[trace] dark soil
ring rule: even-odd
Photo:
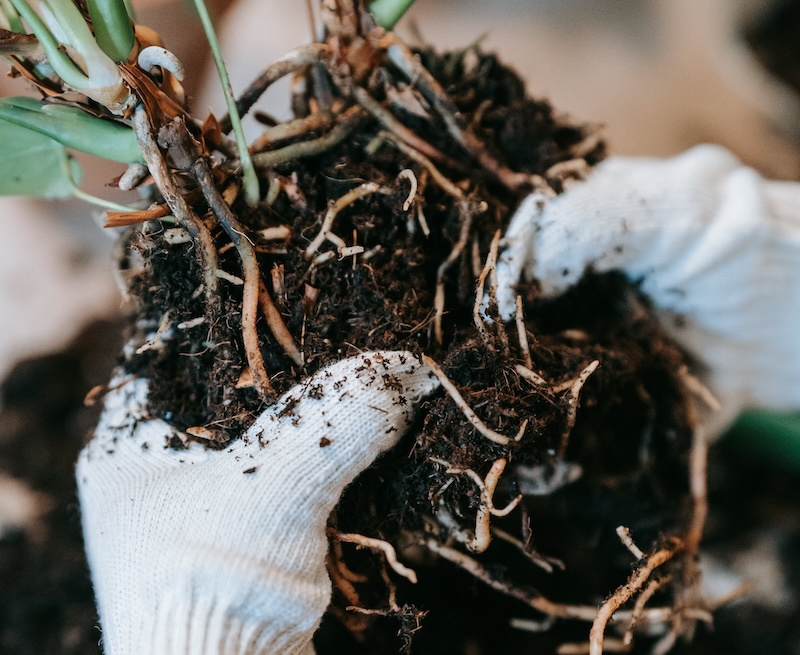
[[[800,43],[800,5],[793,0],[781,0],[773,3],[771,8],[765,12],[762,18],[747,29],[744,35],[749,45],[767,70],[800,93],[800,60],[798,56],[798,43]]]
[[[88,328],[63,352],[20,363],[0,387],[0,473],[24,482],[29,488],[46,496],[50,505],[33,532],[17,531],[0,535],[0,652],[15,655],[96,655],[100,653],[96,611],[84,553],[74,477],[74,468],[78,453],[97,420],[100,407],[84,407],[83,400],[90,388],[107,381],[121,345],[119,324],[99,323]]]
[[[473,323],[474,288],[496,230],[504,230],[525,189],[511,190],[470,159],[431,111],[392,99],[408,90],[382,68],[372,75],[370,89],[399,119],[457,163],[440,168],[464,193],[457,201],[417,162],[390,144],[373,147],[381,127],[366,117],[351,138],[318,156],[283,163],[270,170],[265,181],[290,181],[270,206],[235,207],[259,254],[260,268],[287,326],[305,356],[301,370],[283,353],[265,324],[261,326],[262,353],[278,394],[327,363],[370,349],[404,349],[436,358],[484,423],[506,436],[523,430],[519,441],[502,446],[479,436],[447,394],[440,393],[422,404],[418,424],[395,450],[365,473],[344,497],[331,524],[344,531],[380,537],[403,547],[431,534],[442,541],[455,529],[472,530],[481,498],[470,478],[446,472],[448,465],[472,470],[482,477],[499,457],[511,462],[494,497],[499,508],[516,496],[531,469],[547,479],[569,462],[578,479],[557,492],[529,497],[507,517],[492,522],[565,568],[563,572],[546,575],[510,546],[496,543],[480,560],[495,576],[537,589],[557,602],[596,605],[627,578],[634,563],[614,532],[618,524],[629,527],[644,550],[655,549],[667,534],[682,535],[691,517],[687,465],[691,436],[685,394],[677,374],[687,359],[659,328],[645,301],[621,275],[589,276],[573,292],[555,302],[540,301],[535,286],[520,287],[534,370],[553,383],[539,388],[519,376],[513,366],[524,359],[513,326],[496,319],[481,335]],[[130,289],[137,302],[132,340],[138,350],[125,361],[126,368],[151,380],[150,409],[184,433],[172,442],[178,448],[200,427],[206,444],[215,448],[234,438],[265,406],[254,389],[239,385],[245,362],[238,308],[241,286],[222,283],[224,313],[210,326],[195,320],[207,314],[191,244],[170,245],[163,224],[151,224],[130,236]],[[359,617],[346,609],[354,600],[335,593],[333,612],[355,636],[338,640],[334,627],[321,634],[318,652],[347,652],[346,640],[356,638],[369,653],[394,652],[412,642],[414,653],[491,652],[505,640],[548,647],[566,639],[585,641],[588,627],[567,622],[539,637],[509,629],[508,618],[526,611],[428,555],[415,554],[404,550],[424,579],[417,589],[399,588],[400,608],[389,609],[379,558],[350,549],[342,556],[351,569],[368,575],[369,583],[357,585],[358,605],[392,614],[391,621]],[[425,51],[420,57],[454,102],[462,120],[504,167],[545,177],[557,193],[565,180],[551,169],[556,163],[579,160],[585,171],[603,157],[604,147],[592,131],[557,115],[547,102],[530,100],[518,78],[489,55],[470,49],[440,57]],[[365,254],[338,259],[329,242],[319,248],[334,256],[316,266],[305,255],[331,202],[367,181],[392,190],[366,196],[339,214],[331,230],[349,245],[363,245]],[[434,298],[438,271],[463,233],[468,245],[445,275],[445,311],[441,344],[434,337]],[[695,581],[692,553],[663,567],[677,581],[656,598],[670,605]],[[594,359],[601,363],[584,387],[574,428],[568,424],[570,382]],[[426,235],[415,211],[402,209],[411,185],[398,175],[408,168],[422,181],[414,202],[422,206],[430,233]],[[289,225],[290,236],[278,243],[261,240],[259,230]],[[234,248],[221,255],[221,269],[240,275]],[[459,621],[458,643],[446,622],[475,615],[491,618]],[[312,104],[303,96],[293,103],[302,118]],[[455,526],[440,523],[445,510]],[[550,388],[568,382],[560,392]]]
[[[538,590],[553,601],[598,603],[629,576],[633,562],[614,532],[617,525],[627,525],[643,547],[651,548],[663,533],[682,533],[688,513],[686,465],[689,431],[673,372],[683,356],[662,334],[637,292],[620,275],[589,276],[566,296],[554,302],[533,301],[527,304],[528,328],[536,335],[534,368],[573,376],[591,358],[604,363],[583,387],[579,417],[571,433],[565,459],[582,467],[580,480],[548,495],[524,497],[523,508],[491,523],[520,538],[529,537],[532,551],[561,560],[564,571],[543,572],[512,547],[497,541],[478,559],[501,579]],[[435,511],[442,503],[468,523],[480,501],[473,482],[447,474],[429,459],[433,457],[485,474],[489,463],[508,452],[503,446],[489,445],[464,424],[463,416],[445,396],[424,403],[420,428],[349,487],[338,509],[338,525],[343,531],[380,535],[393,543],[408,541],[407,531],[428,531]],[[504,649],[526,648],[536,652],[554,652],[558,643],[586,640],[587,625],[566,621],[539,635],[509,629],[509,617],[537,617],[518,602],[498,596],[460,571],[443,571],[441,562],[417,555],[410,549],[406,551],[422,581],[415,587],[401,587],[400,598],[428,612],[413,640],[412,653],[500,652]],[[453,346],[447,360],[449,374],[491,426],[510,422],[514,434],[521,416],[534,417],[519,447],[513,450],[513,464],[494,498],[501,508],[519,492],[522,465],[551,464],[564,428],[565,397],[532,391],[521,396],[520,383],[493,351],[469,342]],[[383,643],[368,630],[362,634],[364,653],[392,652],[400,642],[389,638],[396,625],[384,625]],[[370,571],[368,563],[347,560],[356,571]]]

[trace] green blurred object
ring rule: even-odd
[[[42,133],[67,147],[110,160],[125,163],[143,162],[142,155],[132,129],[123,124],[95,117],[75,107],[42,103],[32,98],[20,97],[0,98],[0,119],[27,129]],[[13,133],[12,140],[9,145],[13,145]]]
[[[0,196],[15,195],[35,196],[47,198],[63,198],[72,196],[75,183],[80,179],[81,174],[79,164],[68,155],[64,146],[45,135],[2,120],[0,120]]]
[[[374,0],[369,7],[370,11],[377,21],[380,26],[387,30],[392,29],[412,5],[415,0]]]
[[[800,414],[790,414],[759,410],[751,410],[742,414],[723,438],[726,445],[753,457],[785,469],[789,469],[800,473]]]

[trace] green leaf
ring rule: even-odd
[[[0,195],[22,195],[49,198],[62,198],[72,196],[75,183],[80,179],[81,172],[79,164],[68,155],[64,146],[45,135],[2,120],[0,120]]]
[[[119,123],[95,117],[75,107],[49,104],[43,105],[32,98],[14,97],[0,99],[0,119],[46,135],[65,146],[103,158],[124,163],[144,162],[132,128]]]

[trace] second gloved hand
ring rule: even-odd
[[[550,202],[533,194],[518,209],[507,235],[508,246],[498,265],[501,310],[507,318],[513,315],[514,286],[520,277],[539,280],[545,295],[556,295],[574,284],[589,267],[598,272],[620,269],[652,299],[666,329],[707,368],[709,384],[722,402],[722,411],[710,426],[713,432],[723,428],[741,409],[752,406],[785,410],[800,408],[800,340],[797,336],[800,319],[800,184],[765,180],[726,151],[715,146],[700,146],[672,159],[612,158],[598,166],[588,179]]]

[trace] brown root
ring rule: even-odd
[[[606,626],[617,610],[633,596],[647,581],[655,569],[661,566],[668,561],[680,550],[684,547],[683,543],[675,538],[671,543],[648,556],[637,568],[626,583],[618,588],[601,606],[593,621],[589,636],[589,655],[601,655],[603,651],[604,634]],[[637,611],[637,617],[641,616],[644,610]]]

